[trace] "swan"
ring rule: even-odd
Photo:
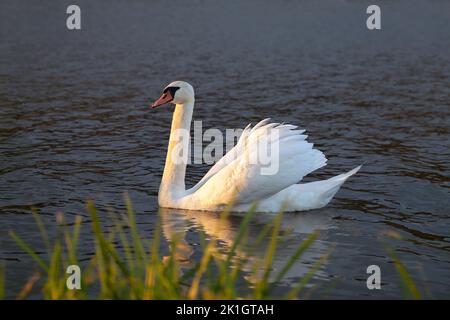
[[[179,209],[209,211],[218,211],[229,205],[234,212],[246,212],[256,203],[258,212],[278,212],[282,207],[285,212],[318,209],[327,205],[345,181],[359,170],[359,166],[348,172],[325,180],[299,184],[304,176],[326,165],[327,159],[321,151],[313,148],[313,144],[307,142],[303,130],[298,130],[297,126],[270,122],[270,119],[264,119],[254,126],[249,125],[245,128],[236,145],[214,164],[206,174],[196,185],[189,189],[185,188],[185,176],[187,161],[187,152],[184,152],[184,161],[179,160],[180,150],[189,150],[189,139],[183,139],[181,132],[190,132],[191,123],[195,100],[194,89],[189,83],[182,81],[174,81],[165,87],[161,96],[152,105],[152,109],[168,103],[175,104],[165,165],[158,195],[158,202],[160,207]],[[271,174],[264,174],[263,165],[252,161],[261,142],[277,147],[277,171]]]

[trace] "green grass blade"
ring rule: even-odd
[[[143,261],[145,265],[147,260],[142,241],[140,238],[137,228],[135,217],[135,216],[130,198],[129,197],[127,192],[124,196],[125,200],[127,209],[127,213],[128,221],[133,242],[135,252],[135,256],[137,261]]]
[[[404,264],[402,263],[396,255],[393,249],[387,245],[385,245],[385,247],[387,251],[394,263],[394,265],[396,269],[399,274],[406,293],[411,297],[416,300],[418,300],[422,299],[422,297],[415,283]]]
[[[318,270],[327,260],[333,249],[331,249],[325,254],[317,261],[314,264],[308,271],[301,279],[296,287],[295,287],[289,292],[287,296],[290,299],[296,299],[299,293],[310,281],[314,275]]]
[[[276,250],[278,242],[279,230],[280,232],[282,218],[283,216],[283,212],[280,212],[276,217],[274,221],[274,226],[273,226],[271,238],[266,252],[266,257],[264,261],[264,273],[262,281],[263,286],[265,292],[265,286],[266,287],[269,279],[271,268]]]
[[[41,257],[23,240],[14,232],[12,230],[9,234],[24,251],[37,262],[40,267],[47,273],[49,269],[47,265]]]
[[[273,288],[276,284],[280,282],[295,263],[301,256],[312,244],[317,238],[319,234],[319,231],[315,231],[309,235],[306,240],[303,241],[298,248],[294,254],[290,258],[276,277],[274,281],[271,285],[269,290]]]
[[[51,248],[49,239],[48,234],[45,227],[39,214],[35,208],[31,208],[33,209],[31,211],[34,218],[39,229],[41,236],[42,239],[48,251],[50,251],[50,247]]]
[[[237,247],[239,246],[248,228],[249,223],[253,217],[256,211],[256,204],[253,204],[249,211],[245,216],[238,230],[237,236],[236,237],[233,242],[231,249],[229,251],[227,258],[227,265],[229,265],[230,261],[234,255]]]

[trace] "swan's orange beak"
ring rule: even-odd
[[[163,93],[160,98],[155,101],[151,106],[153,108],[155,108],[162,105],[167,103],[173,100],[173,97],[169,90],[168,92]]]

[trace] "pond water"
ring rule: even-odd
[[[177,79],[189,81],[196,89],[194,120],[203,120],[203,128],[241,128],[267,117],[305,127],[311,141],[329,158],[328,164],[305,180],[325,179],[364,163],[360,172],[345,183],[333,201],[324,209],[285,215],[282,228],[293,230],[277,253],[274,269],[282,266],[306,235],[314,230],[320,230],[319,239],[289,273],[283,284],[285,291],[302,276],[312,264],[333,248],[327,263],[316,273],[305,295],[314,298],[347,298],[368,299],[404,297],[401,281],[383,244],[391,246],[410,272],[425,298],[449,298],[450,286],[450,131],[450,1],[377,1],[382,9],[382,30],[370,31],[365,28],[367,1],[180,1],[76,1],[82,11],[82,31],[68,31],[65,26],[67,2],[6,1],[0,3],[0,261],[6,265],[6,298],[14,298],[37,268],[8,235],[8,230],[14,230],[41,253],[45,251],[30,208],[37,207],[49,229],[54,230],[56,212],[64,212],[68,220],[79,214],[84,217],[80,247],[83,259],[88,260],[94,251],[85,202],[92,198],[102,210],[109,207],[120,213],[124,210],[123,192],[128,191],[135,208],[140,231],[150,237],[155,228],[158,190],[164,164],[173,106],[150,111],[149,106],[167,83]],[[165,237],[174,228],[183,231],[194,262],[201,255],[198,236],[199,229],[218,239],[225,250],[239,227],[242,216],[233,215],[219,234],[212,231],[217,214],[166,210],[164,225]],[[375,264],[381,267],[382,290],[368,290],[366,267]],[[205,165],[192,165],[187,168],[187,186],[196,183],[209,168]],[[251,232],[258,232],[272,217],[260,214],[251,224]],[[405,240],[395,240],[386,236],[386,231],[398,232]]]

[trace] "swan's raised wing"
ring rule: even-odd
[[[188,191],[193,192],[197,190],[209,179],[223,168],[229,164],[234,160],[240,155],[241,155],[248,136],[249,136],[250,132],[258,126],[268,122],[270,119],[264,119],[253,128],[251,128],[251,124],[247,125],[247,126],[243,131],[236,145],[231,149],[218,161],[214,164],[197,184]]]
[[[322,152],[313,148],[313,144],[306,142],[307,135],[303,135],[304,130],[297,130],[296,126],[286,124],[270,123],[267,118],[252,128],[247,127],[235,147],[231,150],[218,162],[210,170],[200,183],[197,190],[191,194],[193,201],[199,200],[203,209],[209,209],[229,203],[241,204],[263,199],[274,194],[291,185],[300,181],[304,176],[326,164],[326,159]]]

